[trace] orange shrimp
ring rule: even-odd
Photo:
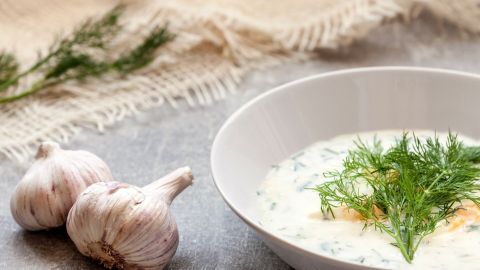
[[[448,231],[453,231],[463,227],[480,221],[480,208],[475,204],[471,202],[470,203],[462,204],[459,209],[455,212],[454,216],[449,219],[447,227]]]

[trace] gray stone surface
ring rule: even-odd
[[[190,165],[196,177],[196,184],[177,197],[172,209],[178,223],[181,237],[180,245],[169,269],[290,269],[287,265],[268,249],[261,241],[225,204],[217,192],[211,179],[209,159],[210,149],[214,136],[226,118],[248,100],[269,89],[282,83],[310,75],[338,69],[366,66],[395,65],[424,66],[446,68],[476,72],[480,72],[480,44],[478,40],[465,38],[453,29],[440,29],[432,19],[425,18],[410,25],[391,25],[380,28],[363,41],[359,42],[349,49],[338,52],[320,52],[318,59],[303,63],[291,64],[276,68],[252,73],[240,87],[238,93],[211,106],[190,108],[184,105],[177,111],[166,105],[129,119],[111,128],[104,135],[92,130],[82,133],[65,147],[73,149],[85,149],[95,152],[109,163],[118,180],[142,186],[179,166]],[[25,232],[17,226],[10,215],[9,198],[16,183],[25,171],[27,167],[4,159],[0,159],[0,241],[0,269],[96,269],[97,265],[79,254],[63,230],[38,233]]]

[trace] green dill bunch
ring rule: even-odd
[[[96,20],[90,19],[79,25],[71,34],[61,38],[52,44],[48,52],[40,57],[34,64],[25,70],[19,72],[17,63],[13,55],[5,52],[0,52],[0,94],[0,104],[9,103],[47,89],[53,86],[69,81],[83,82],[92,77],[100,78],[109,75],[125,76],[150,64],[155,58],[157,49],[175,37],[168,31],[166,26],[155,25],[138,45],[128,50],[121,51],[117,57],[108,54],[113,50],[112,42],[120,33],[122,26],[119,22],[125,8],[124,6],[117,6]],[[20,80],[35,73],[37,78],[27,88],[17,92],[10,93],[9,91],[19,85]],[[97,57],[101,54],[105,57]]]
[[[462,206],[462,202],[468,201],[478,206],[480,202],[480,185],[477,179],[480,177],[480,169],[476,164],[480,159],[480,147],[466,147],[455,134],[449,133],[444,143],[436,136],[425,139],[421,139],[405,131],[392,147],[384,149],[380,140],[375,137],[371,146],[359,139],[355,143],[356,147],[349,152],[343,163],[343,170],[329,172],[324,175],[332,180],[314,188],[321,200],[321,210],[335,217],[334,208],[345,207],[353,210],[363,217],[366,226],[372,226],[392,237],[394,246],[398,247],[407,262],[411,263],[422,239],[433,232],[442,221],[447,222]]]

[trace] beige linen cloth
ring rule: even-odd
[[[124,1],[128,8],[122,17],[123,31],[117,42],[122,47],[134,46],[154,25],[168,22],[169,28],[176,36],[173,41],[158,50],[158,55],[153,64],[124,78],[108,78],[104,80],[91,80],[82,84],[71,82],[58,86],[53,89],[7,105],[0,105],[0,152],[8,158],[21,161],[31,158],[39,142],[46,140],[66,142],[75,134],[86,128],[101,129],[140,111],[167,103],[176,106],[180,99],[191,105],[207,105],[235,91],[235,87],[246,73],[254,69],[280,63],[287,60],[308,58],[316,50],[323,48],[338,48],[364,36],[372,29],[386,22],[390,22],[400,18],[414,18],[418,11],[425,10],[457,26],[465,32],[480,33],[480,2],[476,0],[251,0],[154,0],[148,1]],[[75,0],[1,0],[0,5],[0,49],[13,52],[24,67],[33,62],[39,52],[44,52],[60,33],[67,33],[87,18],[101,15],[117,5],[119,1]],[[21,82],[19,89],[10,90],[10,94],[31,83],[31,78]]]

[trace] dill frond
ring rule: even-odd
[[[480,147],[465,147],[455,134],[449,133],[446,143],[441,143],[438,137],[422,140],[414,135],[404,133],[394,146],[386,150],[382,149],[381,140],[375,139],[372,145],[368,145],[360,140],[356,141],[356,148],[349,152],[343,163],[343,170],[329,172],[325,175],[333,180],[313,188],[318,192],[321,202],[321,210],[333,214],[333,207],[345,206],[352,209],[363,215],[365,222],[365,226],[373,225],[377,229],[391,236],[394,240],[393,245],[399,248],[406,261],[411,263],[420,243],[424,237],[434,232],[438,224],[455,214],[463,200],[469,200],[479,205],[480,201],[479,195],[480,185],[477,180],[480,176],[480,168],[474,163],[480,161]],[[372,191],[367,193],[359,192],[358,185],[365,185]],[[383,216],[375,213],[375,208],[381,209]]]
[[[15,59],[13,55],[5,52],[0,52],[0,89],[2,89],[2,86],[7,83],[14,78],[17,74],[18,68],[18,64]]]
[[[21,73],[17,73],[17,66],[13,56],[6,54],[0,54],[0,92],[8,89],[17,83],[20,79],[33,73],[39,72],[43,75],[28,88],[21,92],[10,96],[0,97],[0,104],[14,101],[25,97],[63,82],[72,80],[83,81],[91,77],[101,77],[110,73],[116,73],[124,75],[146,66],[153,61],[156,49],[172,39],[173,35],[169,33],[166,26],[156,26],[145,38],[141,44],[129,51],[124,52],[114,60],[98,59],[93,52],[99,54],[108,52],[111,40],[116,37],[121,28],[119,24],[119,19],[125,9],[122,5],[113,9],[97,20],[88,19],[69,35],[54,43],[46,55],[40,57],[32,66]]]
[[[163,27],[158,26],[153,29],[145,40],[139,45],[135,48],[129,52],[123,55],[112,64],[115,69],[120,72],[124,74],[143,67],[149,64],[153,60],[152,56],[156,49],[157,48],[171,40],[174,36],[168,32],[165,26]]]

